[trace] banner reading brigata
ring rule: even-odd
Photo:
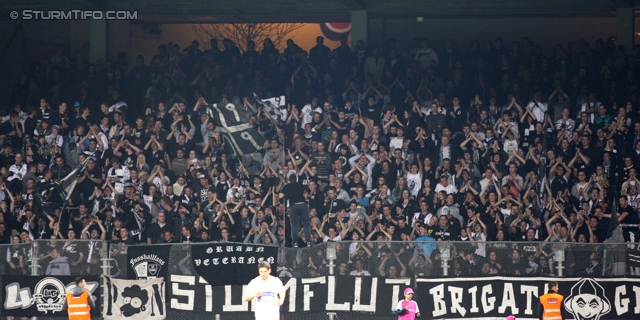
[[[417,279],[416,297],[423,317],[442,319],[503,319],[512,314],[518,319],[538,319],[539,297],[547,292],[546,284],[550,281],[559,281],[559,291],[565,298],[562,310],[566,320],[601,319],[634,319],[640,312],[640,279],[620,278],[601,278],[597,279],[583,278],[537,278],[483,277],[485,278],[457,278]]]
[[[234,285],[240,285],[247,284],[258,275],[258,264],[263,261],[267,261],[272,267],[272,275],[276,274],[278,247],[272,246],[256,245],[240,243],[231,243],[227,244],[213,243],[211,244],[195,244],[191,246],[191,253],[193,266],[198,274],[206,280],[208,284],[213,286]]]
[[[76,286],[74,281],[75,277],[69,276],[2,276],[2,283],[5,284],[1,314],[4,316],[27,317],[66,317],[68,312],[64,309],[64,305],[66,298],[66,292],[70,290]],[[100,316],[100,293],[99,276],[86,276],[87,287],[96,302],[96,308],[92,309],[92,316]]]

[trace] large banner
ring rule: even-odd
[[[143,280],[121,280],[108,277],[104,277],[106,291],[104,297],[104,305],[103,316],[105,320],[118,320],[122,319],[137,320],[161,320],[166,317],[165,294],[165,283],[163,278]]]
[[[203,245],[192,245],[191,250],[192,262],[196,272],[206,280],[208,284],[215,286],[248,284],[254,278],[258,276],[258,264],[263,261],[269,262],[271,266],[271,275],[276,275],[278,247],[272,246],[257,245],[240,243],[231,243],[227,244],[219,243],[214,243]]]
[[[76,286],[74,281],[75,277],[69,276],[6,276],[2,275],[2,281],[4,288],[2,308],[1,314],[4,316],[27,317],[67,317],[67,312],[65,308],[66,292],[72,289]],[[85,276],[87,284],[85,289],[89,290],[96,303],[96,308],[92,308],[92,316],[100,316],[100,293],[99,276]]]
[[[128,246],[127,251],[127,274],[129,279],[144,279],[163,278],[167,275],[170,252],[170,246],[158,245],[150,245],[148,246]]]
[[[254,127],[249,124],[250,113],[242,107],[237,107],[232,103],[226,104],[213,104],[208,106],[207,113],[218,129],[221,133],[224,140],[234,151],[237,156],[253,153],[262,148],[266,139]]]
[[[281,309],[282,313],[316,312],[366,312],[393,316],[398,301],[403,298],[403,291],[410,283],[411,279],[389,279],[378,277],[328,276],[312,278],[294,278],[282,279],[285,286],[286,294],[285,302]],[[169,312],[185,311],[200,313],[212,313],[246,312],[253,311],[253,302],[246,302],[242,297],[247,286],[225,286],[217,287],[209,285],[204,278],[196,276],[169,275],[168,304]]]
[[[566,320],[601,319],[636,319],[640,311],[640,279],[618,278],[536,278],[486,277],[482,278],[457,278],[417,279],[416,299],[420,308],[421,316],[430,319],[503,319],[512,314],[519,320],[526,319],[539,319],[538,315],[539,297],[547,292],[547,282],[552,281],[559,281],[559,293],[565,296],[562,310]]]

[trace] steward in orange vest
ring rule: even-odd
[[[69,320],[91,320],[91,309],[95,307],[95,303],[90,295],[90,291],[86,289],[86,283],[85,278],[79,277],[75,279],[76,287],[66,293],[66,302],[69,318]]]
[[[558,282],[554,281],[550,281],[548,285],[548,293],[540,296],[540,305],[542,309],[541,316],[541,320],[563,320],[562,313],[563,301],[564,297],[558,293]]]

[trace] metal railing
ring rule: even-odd
[[[403,275],[408,277],[453,276],[457,274],[478,275],[522,275],[577,276],[583,274],[597,272],[599,277],[637,276],[634,269],[626,266],[629,252],[639,251],[636,244],[624,243],[524,242],[478,242],[474,245],[470,242],[415,241],[400,241],[378,242],[354,241],[328,242],[304,248],[279,248],[278,271],[298,277],[304,277],[313,274],[325,275],[347,273],[356,270],[356,261],[361,261],[363,269],[373,276]],[[0,273],[8,275],[103,275],[127,279],[127,246],[99,240],[39,240],[25,244],[0,245]],[[152,246],[165,246],[170,250],[168,274],[191,275],[196,274],[189,258],[190,246],[209,245],[211,243],[191,243],[187,244],[160,244]]]
[[[626,264],[630,252],[640,252],[637,245],[626,243],[611,244],[522,242],[478,242],[475,246],[468,242],[450,242],[434,241],[429,239],[403,242],[372,242],[356,241],[328,242],[304,248],[279,248],[277,272],[280,277],[306,278],[330,275],[352,275],[407,279],[414,286],[417,278],[506,276],[565,277],[585,276],[601,278],[612,277],[639,276],[639,269]],[[0,245],[1,258],[0,273],[6,275],[102,275],[124,279],[132,279],[127,270],[127,246],[96,240],[40,240],[28,244]],[[169,252],[168,275],[197,275],[190,258],[191,246],[208,245],[212,243],[191,243],[187,244],[153,245],[166,247]],[[324,312],[320,314],[309,314],[307,319],[345,319],[346,314]],[[380,315],[349,313],[348,319],[375,319]],[[234,319],[248,316],[241,314],[223,314],[221,319]],[[171,319],[180,319],[183,313],[172,313]],[[292,318],[283,310],[283,319]]]

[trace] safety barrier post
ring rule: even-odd
[[[31,274],[32,276],[36,276],[40,275],[38,270],[40,266],[39,265],[38,249],[37,242],[33,240],[31,247],[31,253],[30,262]]]
[[[443,268],[443,276],[448,276],[449,265],[448,263],[451,258],[451,255],[450,248],[452,244],[449,242],[443,242],[443,243],[442,247],[436,249],[441,251],[440,252],[440,256],[442,261],[441,263],[441,267]]]
[[[558,243],[555,254],[555,260],[556,260],[558,264],[557,263],[558,276],[561,277],[563,276],[563,269],[565,268],[563,264],[565,260],[565,245],[561,243]]]

